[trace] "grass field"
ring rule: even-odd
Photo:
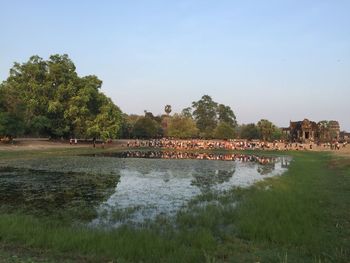
[[[0,262],[184,262],[350,262],[350,158],[342,157],[326,153],[308,152],[289,152],[293,160],[287,173],[283,176],[266,180],[246,189],[235,189],[219,196],[209,195],[199,196],[189,204],[189,209],[179,212],[173,225],[164,218],[159,218],[145,229],[134,229],[130,227],[124,227],[110,231],[89,229],[81,226],[73,226],[68,223],[49,217],[38,217],[17,213],[0,213]],[[55,151],[48,150],[44,153],[37,151],[0,152],[0,158],[30,158],[51,155],[64,155],[92,151],[88,149],[74,149],[66,150],[60,149]],[[206,201],[206,207],[198,203]]]

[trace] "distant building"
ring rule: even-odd
[[[317,139],[318,135],[318,127],[316,123],[317,122],[310,121],[307,119],[302,120],[304,121],[298,121],[294,122],[290,121],[290,128],[289,126],[290,132],[290,138],[293,142],[297,142],[297,141],[301,142],[310,141],[314,141]]]
[[[290,121],[290,126],[286,128],[282,128],[282,132],[285,138],[287,138],[292,142],[326,142],[336,140],[338,141],[340,137],[340,127],[338,121],[322,121],[317,123],[313,121],[308,120],[307,118],[302,121]]]
[[[345,142],[350,142],[350,132],[347,132],[343,131],[341,132],[340,133],[340,141]]]

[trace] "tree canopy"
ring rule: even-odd
[[[218,139],[222,139],[226,140],[229,139],[233,139],[235,136],[235,131],[233,127],[228,123],[224,122],[220,122],[217,126],[214,131],[214,138]]]
[[[186,139],[184,138],[193,138],[197,137],[198,133],[198,128],[197,130],[196,124],[192,118],[187,117],[183,115],[176,114],[170,119],[168,129],[168,136],[173,137]]]
[[[257,124],[258,129],[262,139],[268,141],[277,140],[281,138],[282,134],[280,129],[271,122],[265,119],[261,119]]]
[[[26,134],[39,136],[66,137],[72,136],[81,137],[99,137],[104,139],[111,138],[115,138],[121,125],[121,111],[113,102],[100,91],[102,83],[97,77],[92,75],[83,77],[79,77],[74,64],[67,55],[52,55],[48,60],[44,60],[38,56],[33,56],[26,62],[22,64],[16,62],[11,69],[9,77],[1,84],[0,88],[1,100],[0,105],[2,114],[0,115],[0,127],[4,126],[1,123],[14,122],[18,128],[15,130],[8,128],[12,126],[6,125],[7,128],[0,130],[1,134],[19,135]]]
[[[192,103],[193,113],[192,113],[195,120],[198,128],[200,132],[200,136],[206,138],[210,138],[214,137],[214,132],[219,122],[220,123],[225,123],[233,129],[237,126],[236,116],[230,107],[222,104],[219,104],[213,100],[209,95],[205,95],[198,101]],[[188,110],[187,108],[183,110]]]
[[[216,109],[217,107],[217,103],[213,101],[211,97],[207,95],[204,95],[199,101],[191,103],[194,110],[193,113],[194,119],[196,120],[197,126],[200,132],[202,137],[212,137],[212,133],[216,127],[217,123],[217,113]]]
[[[260,139],[261,136],[260,135],[258,128],[254,123],[249,123],[251,124],[243,125],[240,128],[240,137],[243,139],[253,140],[254,139]]]
[[[158,122],[152,118],[146,115],[147,116],[141,117],[139,118],[134,125],[133,132],[133,133],[136,138],[140,138],[147,139],[159,137],[160,135],[159,133],[161,128]]]
[[[236,127],[237,125],[236,117],[234,113],[230,107],[223,104],[219,104],[217,107],[217,111],[218,119],[219,122],[223,122],[230,126],[232,128]]]

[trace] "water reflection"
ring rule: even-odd
[[[288,167],[291,158],[285,157],[262,157],[253,155],[173,152],[155,152],[128,151],[128,152],[111,153],[94,156],[80,156],[61,158],[47,158],[26,160],[6,161],[6,165],[12,168],[3,167],[0,159],[0,205],[16,209],[21,208],[29,212],[38,211],[49,214],[62,210],[92,211],[95,216],[90,225],[99,225],[116,226],[122,223],[138,224],[161,215],[172,216],[194,197],[203,193],[224,191],[237,187],[247,187],[262,179],[282,174]]]
[[[229,170],[217,170],[207,169],[204,167],[200,167],[196,168],[192,175],[194,177],[192,181],[191,182],[192,185],[196,186],[204,193],[210,191],[213,186],[215,185],[219,185],[229,181],[230,179],[233,175],[235,171],[235,166],[231,166],[233,167]]]
[[[290,164],[291,160],[291,158],[287,157],[282,157],[281,159],[280,157],[281,163],[281,167],[286,168],[288,168]]]
[[[148,219],[153,219],[160,215],[173,215],[182,207],[195,196],[210,192],[222,192],[235,187],[247,187],[262,179],[282,174],[287,168],[285,159],[289,157],[265,157],[236,154],[210,154],[175,152],[157,152],[127,151],[129,152],[103,154],[96,157],[107,156],[123,162],[123,169],[121,169],[121,179],[113,195],[103,204],[98,209],[101,216],[92,222],[93,225],[112,225],[117,226],[122,223],[141,224]],[[114,221],[116,217],[117,214],[118,221]]]
[[[275,168],[275,164],[273,161],[272,163],[268,163],[263,165],[258,165],[257,170],[259,174],[263,175],[267,175],[271,173]],[[282,168],[282,164],[281,162],[281,166]]]
[[[209,160],[234,161],[247,162],[257,162],[261,164],[266,164],[275,162],[276,157],[269,157],[256,155],[236,154],[231,154],[199,152],[194,152],[172,151],[124,151],[122,152],[108,152],[92,155],[98,157],[105,157],[128,158],[135,158],[158,159],[186,159]]]

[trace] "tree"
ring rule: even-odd
[[[193,116],[196,122],[198,128],[200,132],[200,137],[211,138],[214,136],[214,131],[219,123],[226,123],[221,125],[220,130],[224,127],[230,126],[230,131],[234,130],[237,126],[236,116],[230,107],[223,104],[219,104],[212,100],[211,96],[205,95],[197,102],[192,102]],[[191,108],[183,108],[183,114],[189,117],[192,116],[191,112]]]
[[[118,137],[125,138],[134,138],[134,136],[133,132],[134,126],[139,117],[138,115],[132,115],[134,114],[128,115],[124,113],[123,115],[122,113],[121,123],[120,136]]]
[[[91,137],[97,137],[102,139],[105,141],[108,139],[113,139],[117,137],[119,129],[121,125],[121,112],[119,108],[115,105],[113,103],[110,99],[101,94],[100,96],[102,96],[104,101],[103,105],[100,109],[99,113],[97,115],[93,120],[88,122],[89,127],[87,129],[87,134]]]
[[[217,103],[213,101],[211,97],[207,95],[204,95],[200,100],[196,102],[192,102],[192,106],[194,110],[193,115],[200,133],[201,138],[202,137],[209,138],[213,136],[213,132],[216,127],[217,123]]]
[[[144,116],[148,118],[154,119],[155,117],[152,112],[150,112],[146,110],[144,110]]]
[[[260,137],[261,137],[257,126],[253,123],[245,125],[242,125],[240,128],[240,138],[245,139],[251,140],[256,139],[260,139]]]
[[[235,136],[235,131],[231,124],[224,122],[220,122],[217,126],[214,131],[214,138],[219,139],[233,139]]]
[[[182,116],[193,119],[192,112],[192,108],[190,107],[186,107],[188,108],[184,108],[181,113]]]
[[[51,121],[45,116],[44,116],[41,115],[33,117],[33,118],[28,129],[31,130],[33,135],[37,136],[44,135],[49,135],[49,132],[51,128]]]
[[[24,122],[16,116],[10,114],[6,112],[0,112],[0,137],[3,136],[15,137],[20,135],[23,134],[24,130]]]
[[[278,128],[271,122],[265,119],[261,119],[257,124],[257,126],[263,140],[270,141],[274,139],[274,135],[276,136],[280,136],[278,135],[280,131],[277,131]]]
[[[171,114],[172,109],[171,105],[166,105],[164,109],[166,114],[169,116],[170,112]]]
[[[231,108],[222,104],[219,104],[217,108],[218,120],[220,122],[228,124],[231,128],[233,128],[237,126],[236,116],[235,115]]]
[[[4,85],[0,85],[0,137],[5,136],[11,137],[15,137],[23,134],[25,130],[24,115],[25,109],[22,102],[20,95],[15,91],[9,89]]]
[[[272,135],[272,140],[281,140],[283,136],[282,131],[281,129],[275,126],[274,125],[274,129]]]
[[[182,115],[176,114],[169,120],[168,132],[167,130],[167,132],[169,137],[182,138],[184,139],[189,138],[193,138],[197,136],[198,134],[198,129],[196,126],[196,124],[193,119]]]
[[[141,138],[145,139],[154,138],[158,137],[159,135],[160,126],[156,121],[149,117],[141,117],[135,122],[133,133],[136,138]]]
[[[41,135],[57,137],[65,136],[63,137],[73,136],[86,137],[92,134],[98,134],[103,137],[107,135],[114,139],[116,130],[117,132],[120,127],[121,112],[117,106],[100,91],[103,82],[95,76],[91,76],[79,77],[74,64],[67,55],[52,55],[48,60],[44,60],[38,56],[33,56],[26,62],[22,64],[17,63],[11,68],[9,77],[2,84],[0,89],[5,99],[4,111],[17,118],[17,120],[23,120],[26,134],[39,136]],[[116,122],[111,123],[112,120]]]

